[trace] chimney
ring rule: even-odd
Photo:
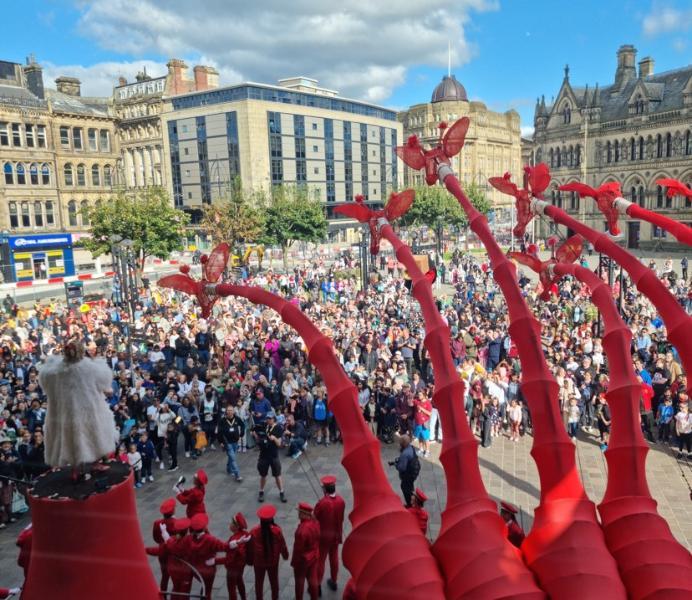
[[[193,68],[194,73],[195,91],[202,91],[217,88],[218,86],[218,71],[212,67],[200,65]]]
[[[646,57],[638,62],[639,68],[639,78],[645,78],[654,75],[654,59],[650,57]]]
[[[118,86],[123,86],[127,85],[127,81],[125,77],[121,76],[118,79]]]
[[[169,85],[167,86],[171,94],[179,94],[188,91],[185,85],[185,77],[187,70],[187,66],[183,60],[177,59],[171,59],[167,64],[168,71]]]
[[[81,83],[79,79],[73,77],[61,76],[55,80],[57,91],[71,96],[81,96]]]
[[[40,99],[44,99],[45,95],[43,81],[42,67],[36,63],[32,54],[31,56],[27,58],[27,65],[23,67],[25,77],[28,90]]]
[[[633,45],[622,45],[617,52],[617,59],[618,63],[615,77],[614,88],[617,90],[621,90],[630,79],[636,78],[635,58],[637,51]]]

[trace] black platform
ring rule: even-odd
[[[100,471],[86,469],[88,478],[81,474],[77,482],[73,481],[73,468],[65,467],[52,471],[47,472],[38,478],[29,493],[33,496],[39,498],[65,498],[82,500],[94,494],[103,493],[113,486],[121,483],[128,478],[130,471],[130,466],[119,461],[112,461],[107,464],[107,469]]]

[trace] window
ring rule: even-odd
[[[638,155],[639,160],[644,160],[645,154],[645,145],[644,138],[640,136],[639,141],[639,157]]]
[[[16,169],[17,177],[17,183],[21,185],[27,184],[26,183],[25,168],[23,164],[21,163],[17,163]]]
[[[37,125],[37,144],[39,148],[47,148],[46,133],[46,129],[44,125]]]
[[[664,191],[662,186],[658,185],[657,187],[656,196],[656,208],[663,208],[664,204]]]
[[[667,133],[666,136],[666,145],[665,147],[666,157],[671,157],[673,148],[671,147],[673,146],[672,141],[672,137],[671,133]]]
[[[41,183],[44,185],[50,185],[50,169],[48,164],[44,163],[41,168]]]
[[[83,226],[89,226],[90,223],[89,218],[89,205],[87,200],[83,200],[80,206],[80,210],[82,221]]]
[[[663,188],[665,203],[665,208],[669,208],[667,209],[673,208],[673,197],[671,196],[669,197],[667,193],[667,188]]]
[[[20,124],[14,122],[11,127],[12,129],[12,138],[14,147],[21,147],[21,131]]]
[[[16,202],[9,202],[9,206],[10,228],[17,228],[19,225],[18,217],[17,206]]]
[[[27,147],[31,147],[31,148],[35,147],[34,126],[31,124],[25,124],[25,131],[26,141]]]
[[[81,128],[73,128],[73,146],[75,150],[83,150],[82,130]]]
[[[570,203],[570,209],[574,211],[578,210],[578,204],[579,206],[578,198],[578,194],[574,191],[571,192]]]
[[[645,191],[643,186],[640,186],[638,192],[638,203],[641,207],[645,207],[646,201],[645,195]]]
[[[313,169],[314,174],[319,174],[319,169],[318,167],[314,167],[314,171]]]
[[[3,165],[4,176],[4,180],[6,185],[10,185],[14,184],[14,171],[13,167],[11,163],[8,162]]]
[[[71,227],[76,227],[78,222],[77,221],[77,210],[76,201],[72,200],[68,202],[68,222]]]
[[[8,122],[0,122],[0,146],[9,146]]]
[[[184,149],[184,155],[189,155],[189,149],[190,148],[186,147]]]
[[[313,148],[313,152],[318,152],[318,147],[317,145],[313,145],[312,150]]]
[[[660,159],[663,155],[663,139],[661,135],[662,134],[658,134],[656,140],[656,157]]]
[[[28,202],[21,202],[21,221],[22,227],[31,227],[31,218],[29,204]]]
[[[688,155],[692,155],[692,131],[688,130],[686,133],[685,142],[685,154]]]
[[[64,167],[63,172],[65,185],[70,186],[74,185],[73,176],[73,168],[71,163],[67,163]]]
[[[652,237],[658,239],[662,239],[667,237],[667,232],[663,229],[657,226],[653,225],[652,226]]]
[[[556,167],[559,168],[561,167],[562,157],[560,149],[558,149],[560,148],[556,149]]]
[[[96,186],[100,186],[100,173],[99,166],[97,165],[93,165],[91,169],[91,171],[92,185],[96,187]]]
[[[630,201],[635,202],[636,202],[637,195],[637,191],[636,187],[632,186],[630,192]]]
[[[316,131],[317,129],[317,123],[312,123],[312,130]]]
[[[43,208],[42,203],[39,201],[34,201],[34,222],[37,227],[44,227]]]
[[[617,139],[614,144],[614,162],[618,162],[620,157],[620,147],[619,142]]]
[[[553,168],[554,166],[554,153],[552,147],[549,151],[549,159],[550,167]]]
[[[636,160],[637,155],[636,148],[636,143],[634,138],[631,138],[630,143],[630,160],[633,160],[632,161]]]
[[[51,226],[55,224],[54,215],[54,209],[52,201],[46,201],[46,225]]]
[[[610,141],[607,142],[606,151],[606,157],[607,163],[611,163],[612,161],[612,146]]]
[[[39,183],[39,173],[38,166],[36,163],[32,163],[29,168],[30,180],[31,185],[38,185]]]
[[[563,110],[563,124],[570,124],[571,122],[571,109],[569,105],[566,105]]]
[[[110,152],[110,138],[108,130],[100,130],[100,152]]]
[[[85,165],[80,163],[77,167],[77,175],[76,177],[78,186],[85,186],[86,184],[86,174]]]
[[[580,166],[581,162],[581,149],[580,145],[577,145],[575,151],[575,165],[576,167]],[[539,161],[537,156],[537,162],[541,162]]]
[[[111,166],[107,164],[107,165],[104,166],[103,171],[103,185],[109,187],[113,186],[112,185],[112,177]]]
[[[66,148],[70,146],[69,135],[69,128],[65,126],[61,126],[59,131],[60,135],[60,140],[61,146]]]
[[[97,130],[94,128],[88,128],[88,147],[90,151],[98,151],[98,145]]]

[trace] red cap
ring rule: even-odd
[[[304,512],[310,514],[312,514],[313,510],[313,506],[305,502],[300,502],[297,507],[297,508],[300,512]]]
[[[180,519],[175,519],[173,526],[175,532],[181,532],[185,531],[190,528],[191,523],[189,518],[182,518]]]
[[[196,472],[195,477],[201,484],[206,486],[208,482],[208,477],[204,469],[200,469]]]
[[[238,512],[233,518],[233,520],[240,529],[245,530],[246,530],[248,526],[246,520],[244,516],[241,512]]]
[[[332,475],[325,475],[320,480],[322,485],[332,485],[336,484],[336,476]]]
[[[201,531],[205,530],[209,522],[208,514],[204,513],[197,513],[190,519],[190,526],[193,531]]]
[[[173,514],[175,511],[176,502],[174,498],[169,498],[161,503],[160,508],[160,513],[163,515]]]
[[[268,504],[261,507],[257,510],[257,515],[260,520],[269,520],[273,519],[277,511],[275,507],[272,504]]]
[[[513,514],[517,514],[518,512],[518,508],[514,505],[510,503],[505,501],[501,501],[500,503],[501,509],[505,510]]]
[[[427,495],[419,488],[416,488],[414,493],[418,500],[423,503],[427,501],[428,499]]]

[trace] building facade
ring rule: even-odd
[[[534,162],[545,162],[550,166],[553,179],[546,197],[600,231],[604,229],[604,219],[591,199],[579,200],[575,194],[557,191],[557,186],[574,181],[581,181],[593,187],[612,181],[620,183],[624,198],[683,222],[692,223],[692,202],[679,197],[667,198],[665,189],[655,184],[658,179],[672,177],[692,186],[692,65],[654,75],[654,59],[645,56],[636,66],[636,49],[630,45],[622,45],[617,52],[617,65],[613,83],[604,87],[598,85],[579,87],[571,85],[568,66],[556,100],[547,105],[544,97],[537,101],[534,119],[535,132],[532,153]],[[651,224],[625,218],[623,243],[631,249],[680,250],[676,240]],[[551,224],[541,222],[538,234],[546,236],[554,230]]]
[[[333,228],[345,227],[349,221],[338,219],[332,208],[362,193],[372,205],[381,205],[391,190],[398,188],[401,172],[394,149],[403,140],[403,131],[394,111],[366,103],[340,98],[336,92],[318,87],[315,80],[299,77],[280,81],[278,86],[250,83],[165,98],[162,120],[165,132],[164,149],[171,168],[170,188],[176,207],[189,211],[194,221],[200,217],[202,207],[225,196],[232,181],[239,177],[245,189],[270,191],[276,185],[308,186],[309,191],[326,204],[328,217]]]
[[[502,212],[508,213],[511,206],[509,198],[488,185],[488,178],[500,175],[507,171],[518,172],[521,165],[520,116],[514,109],[501,113],[489,110],[483,102],[469,101],[464,87],[452,74],[443,78],[433,91],[430,102],[412,106],[398,115],[399,121],[403,124],[405,137],[415,134],[426,147],[436,144],[439,137],[438,123],[445,122],[450,126],[460,118],[466,116],[471,120],[463,150],[452,159],[452,167],[462,183],[474,182],[482,187],[495,207],[496,217],[503,218]],[[422,184],[423,174],[404,167],[406,185]]]

